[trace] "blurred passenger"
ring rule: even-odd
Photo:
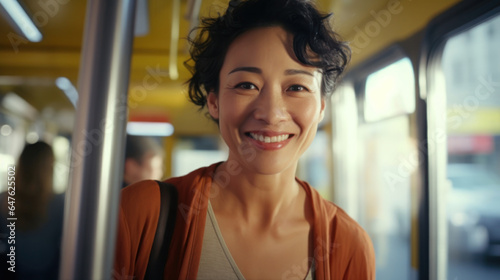
[[[54,157],[52,148],[44,142],[39,142],[26,145],[21,154],[15,170],[15,194],[6,192],[0,194],[0,247],[2,258],[2,279],[57,279],[59,267],[64,203],[64,195],[53,193],[53,179]],[[12,255],[11,245],[15,247],[15,272],[8,271],[9,263],[5,263],[4,259],[8,254]],[[15,217],[15,244],[8,242],[7,236],[12,235],[7,227],[12,221],[8,221],[6,217]],[[8,206],[14,206],[14,216],[10,215]],[[8,200],[9,196],[15,199]]]
[[[158,143],[153,139],[149,137],[127,135],[125,157],[123,183],[122,187],[125,187],[136,182],[147,179],[158,180],[162,179],[163,173],[163,166],[164,154],[162,149]]]
[[[328,16],[322,15],[309,0],[231,0],[225,13],[201,20],[198,37],[191,42],[191,78],[189,82],[189,99],[201,109],[207,108],[229,150],[227,160],[194,171],[187,175],[166,180],[178,190],[178,210],[164,274],[165,279],[354,279],[375,280],[375,263],[373,246],[367,233],[339,207],[323,198],[312,186],[296,177],[298,161],[314,139],[318,126],[324,115],[326,105],[339,76],[348,62],[350,54],[348,47],[329,26]],[[160,189],[154,181],[144,181],[126,188],[122,192],[115,269],[122,276],[143,279],[146,274],[157,226],[153,221],[157,221],[160,214]]]

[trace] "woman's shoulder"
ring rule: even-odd
[[[307,182],[299,179],[296,179],[302,186],[306,192],[306,195],[316,217],[320,216],[324,218],[329,221],[335,219],[338,213],[337,213],[340,208],[334,203],[330,201],[325,199],[318,191]]]
[[[199,168],[185,175],[176,177],[172,177],[166,180],[165,181],[165,182],[170,183],[177,187],[177,185],[183,186],[188,185],[192,185],[193,183],[208,179],[211,179],[214,173],[215,169],[220,163],[215,163],[208,166]]]
[[[324,198],[312,187],[306,182],[302,182],[305,188],[309,189],[307,192],[311,202],[316,222],[325,224],[327,230],[337,238],[348,238],[353,241],[357,240],[361,243],[371,242],[366,232],[359,224],[340,207],[334,203]]]
[[[139,199],[139,201],[153,197],[159,194],[157,182],[153,180],[144,180],[132,184],[122,189],[121,194],[121,201],[124,202],[128,202],[128,201],[137,203]]]
[[[158,199],[158,203],[160,198],[160,193],[158,188],[158,184],[153,180],[144,180],[132,184],[122,189],[120,201],[121,209],[126,212],[133,211],[135,212],[139,210],[142,212],[147,212],[156,206],[155,200]]]
[[[325,278],[340,279],[375,279],[375,255],[373,246],[370,238],[364,229],[351,217],[341,208],[334,203],[325,199],[316,191],[306,183],[303,184],[310,199],[313,211],[314,221],[315,254],[324,254],[329,256],[330,270],[331,275]]]
[[[137,182],[126,187],[122,190],[121,197],[121,205],[124,206],[136,208],[154,208],[159,207],[160,193],[159,187],[157,181],[153,180],[146,180]],[[176,177],[172,177],[163,181],[172,185],[177,189],[181,199],[189,195],[193,195],[196,188],[200,186],[199,182],[208,178],[211,178],[211,173],[215,168],[215,164],[210,166],[197,169],[185,175]]]

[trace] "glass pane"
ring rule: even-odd
[[[366,124],[359,127],[359,173],[360,215],[360,223],[367,231],[373,242],[376,255],[376,275],[377,279],[395,280],[410,279],[411,271],[411,244],[410,240],[411,226],[411,175],[418,165],[411,156],[411,148],[409,118],[406,114],[380,122]]]
[[[214,163],[227,160],[228,155],[228,151],[225,145],[220,145],[220,140],[216,137],[204,136],[206,137],[183,137],[178,140],[172,152],[172,176],[181,176],[187,174],[196,169],[213,164]]]
[[[331,180],[329,170],[331,170],[328,156],[330,153],[324,151],[329,145],[329,138],[327,132],[323,130],[319,130],[310,146],[300,158],[297,173],[297,177],[308,182],[312,186],[326,199],[331,200],[330,188]]]
[[[403,58],[369,75],[366,80],[365,101],[365,108],[364,112],[366,121],[375,121],[390,117],[396,116],[413,112],[415,108],[415,86],[413,70],[411,62],[408,58]]]
[[[446,114],[447,134],[447,176],[448,182],[446,193],[448,240],[448,279],[498,279],[500,272],[500,99],[500,57],[498,53],[500,46],[500,17],[498,16],[450,39],[445,45],[442,61],[442,67],[446,82],[447,110]]]

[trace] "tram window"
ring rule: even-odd
[[[3,108],[0,111],[0,159],[1,166],[0,175],[0,193],[7,190],[7,180],[7,166],[14,165],[23,147],[25,133],[24,131],[26,124],[22,119],[11,114],[3,111]],[[2,107],[4,107],[3,103]]]
[[[358,165],[358,183],[360,207],[360,222],[370,236],[374,245],[377,262],[377,270],[376,275],[377,279],[409,279],[412,272],[410,268],[411,260],[411,245],[410,241],[411,225],[411,176],[417,165],[411,160],[410,122],[408,114],[378,122],[361,124],[359,128]]]
[[[299,178],[308,182],[326,199],[332,200],[329,185],[331,184],[331,179],[329,171],[330,170],[329,158],[327,157],[329,153],[325,153],[325,147],[328,147],[329,138],[327,132],[319,129],[310,147],[308,148],[299,161],[298,171],[297,174]]]
[[[371,74],[366,78],[364,98],[364,121],[358,126],[358,162],[357,167],[358,181],[359,221],[369,234],[373,242],[377,260],[377,279],[409,279],[413,272],[411,268],[411,249],[412,175],[418,166],[411,156],[415,146],[410,137],[410,119],[409,114],[415,110],[415,85],[413,68],[410,59],[405,57]]]
[[[178,139],[172,152],[172,176],[182,176],[198,168],[210,165],[210,164],[226,160],[228,155],[227,147],[221,144],[219,138],[214,136],[212,137],[207,136],[203,137],[186,137]]]
[[[6,182],[5,172],[7,164],[15,164],[26,143],[32,144],[38,141],[44,141],[52,147],[55,156],[53,184],[55,194],[63,193],[68,187],[70,148],[70,135],[74,125],[74,108],[61,89],[56,86],[56,78],[21,77],[13,76],[1,76],[0,80],[7,85],[13,84],[8,91],[0,88],[0,157],[3,168],[0,172],[0,179],[4,178],[3,182]],[[5,184],[0,184],[0,192],[6,190]]]
[[[394,116],[412,113],[415,108],[415,86],[413,70],[411,62],[408,58],[403,58],[369,75],[366,80],[364,111],[365,121],[375,121]]]
[[[448,279],[498,279],[500,271],[500,111],[500,58],[497,53],[500,48],[500,15],[451,38],[445,44],[441,62],[446,85],[447,173],[448,183],[446,193],[448,264]]]

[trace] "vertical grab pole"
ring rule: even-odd
[[[61,259],[60,279],[110,279],[112,275],[119,278],[119,272],[111,271],[113,262],[117,224],[119,193],[122,179],[124,138],[127,113],[127,96],[132,48],[135,4],[136,0],[88,0],[85,29],[78,84],[79,100],[77,105],[76,124],[73,132],[70,187],[66,196],[66,202]]]

